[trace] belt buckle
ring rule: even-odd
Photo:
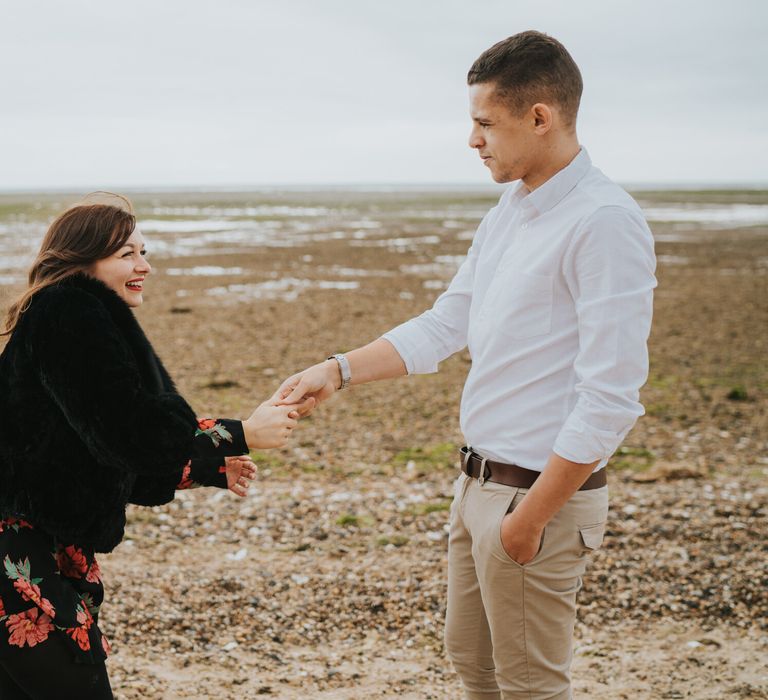
[[[468,467],[470,459],[474,456],[481,460],[479,477],[476,477],[479,485],[482,486],[486,480],[486,463],[489,459],[481,455],[473,450],[468,444],[464,449],[464,454],[462,459],[464,468],[469,476],[471,470]]]

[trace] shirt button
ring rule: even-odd
[[[523,229],[527,229],[528,225],[527,223],[523,223],[521,227]]]

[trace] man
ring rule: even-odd
[[[435,372],[440,361],[468,345],[473,360],[461,402],[461,426],[470,448],[464,450],[450,520],[446,648],[470,699],[564,700],[572,697],[569,678],[576,599],[588,552],[601,546],[609,502],[604,467],[643,410],[637,399],[648,372],[647,339],[650,331],[655,264],[652,235],[636,202],[592,165],[586,151],[579,146],[575,126],[582,88],[580,71],[564,47],[551,37],[530,30],[499,42],[477,58],[468,75],[472,127],[470,142],[497,183],[513,183],[481,222],[467,256],[450,285],[430,309],[368,345],[309,368],[282,383],[285,404],[311,395],[321,402],[343,387],[407,374]]]

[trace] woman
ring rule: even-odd
[[[142,303],[143,286],[151,270],[129,203],[123,198],[107,203],[84,203],[67,210],[51,224],[29,274],[29,288],[9,310],[5,335],[11,335],[0,359],[0,674],[1,700],[28,698],[112,698],[104,661],[110,649],[98,626],[98,612],[104,593],[95,552],[110,552],[123,538],[126,504],[157,505],[173,500],[175,490],[201,485],[223,487],[243,497],[256,468],[247,455],[250,448],[282,447],[306,406],[276,406],[265,402],[245,421],[222,419],[199,420],[181,397],[131,311]]]

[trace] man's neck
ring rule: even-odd
[[[523,183],[530,192],[541,186],[559,172],[570,164],[580,151],[580,147],[576,134],[547,150],[538,165],[522,178]]]

